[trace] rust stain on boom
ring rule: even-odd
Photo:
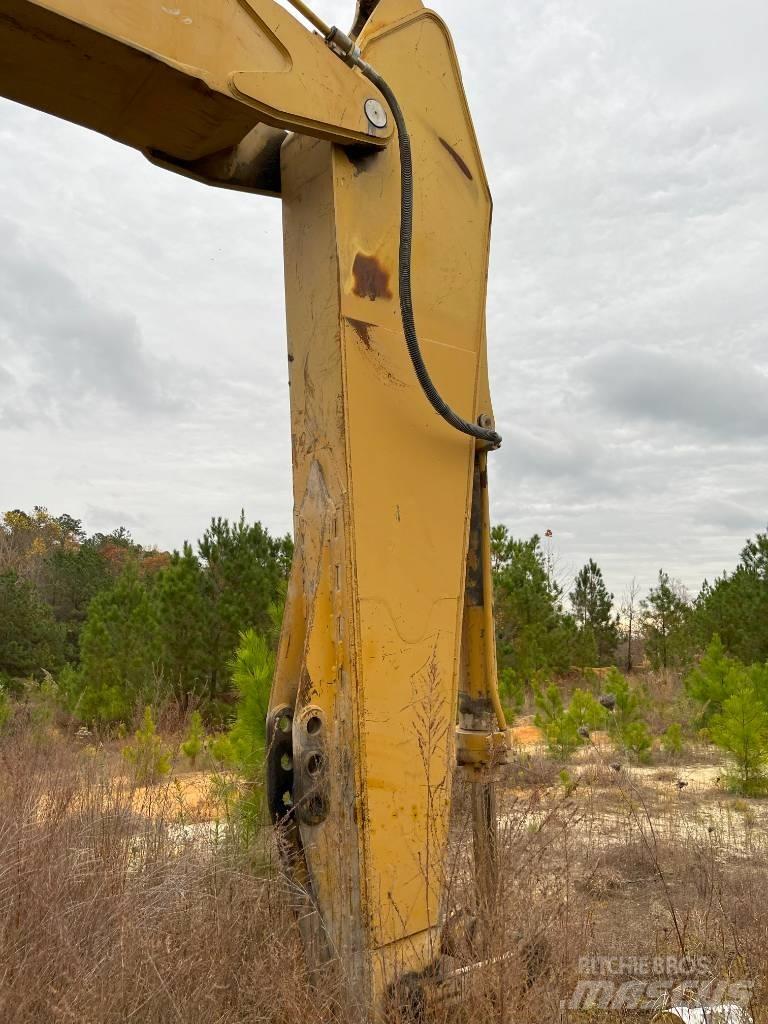
[[[355,295],[374,301],[378,298],[392,299],[392,293],[389,287],[389,273],[381,264],[376,257],[359,253],[355,256],[352,269],[354,278],[354,285],[353,290]]]

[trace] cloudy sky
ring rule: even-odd
[[[495,201],[489,300],[489,345],[496,413],[506,444],[492,459],[493,512],[518,536],[550,529],[565,577],[591,556],[599,562],[617,596],[634,575],[646,586],[662,566],[692,588],[734,563],[745,538],[768,523],[768,60],[768,7],[763,0],[517,0],[434,0],[452,29]],[[82,517],[89,531],[125,524],[140,542],[171,548],[200,535],[211,515],[246,514],[283,533],[291,524],[289,429],[279,201],[206,188],[150,166],[140,155],[72,126],[0,100],[0,509],[41,504]],[[353,2],[314,0],[318,12],[344,26],[351,21]]]

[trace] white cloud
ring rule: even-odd
[[[745,537],[768,520],[764,395],[768,356],[768,136],[764,47],[768,8],[759,0],[728,5],[713,1],[537,0],[522,4],[444,0],[435,5],[453,31],[495,200],[488,319],[494,405],[506,446],[492,460],[494,511],[517,535],[552,528],[563,563],[574,571],[591,555],[601,564],[616,594],[633,574],[650,584],[661,564],[693,588],[735,562]],[[200,533],[211,514],[249,514],[281,532],[291,525],[290,464],[279,202],[206,188],[151,167],[139,155],[83,131],[3,102],[0,106],[0,211],[17,239],[0,255],[1,401],[12,411],[43,392],[57,406],[57,430],[38,423],[0,429],[0,504],[88,512],[102,527],[108,510],[125,510],[139,539],[169,547]],[[83,382],[99,418],[64,416]],[[327,0],[322,13],[343,26],[351,21],[353,3]],[[91,354],[80,381],[70,365],[80,350]],[[19,245],[35,262],[18,261]]]
[[[601,351],[583,361],[579,371],[587,386],[586,399],[596,408],[611,412],[622,421],[638,420],[642,423],[667,423],[702,432],[719,441],[768,436],[768,376],[746,360],[736,358],[726,361],[679,350],[665,352],[654,349],[641,349],[624,345]]]
[[[76,420],[92,423],[104,405],[113,405],[133,415],[173,412],[185,403],[186,373],[173,373],[170,364],[147,352],[136,317],[125,311],[111,309],[84,294],[72,276],[50,263],[45,252],[30,246],[16,226],[0,218],[0,357],[15,385],[0,403],[0,424],[7,427],[27,425],[44,420],[60,426]]]

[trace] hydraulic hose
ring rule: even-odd
[[[327,44],[334,53],[351,66],[356,66],[362,73],[384,96],[392,112],[397,130],[399,149],[401,181],[401,212],[399,238],[399,261],[398,276],[401,319],[407,346],[418,381],[430,404],[441,417],[458,431],[486,442],[491,449],[498,448],[503,440],[499,434],[485,426],[469,422],[456,413],[441,396],[430,377],[421,352],[414,317],[411,286],[413,219],[413,178],[411,144],[404,116],[396,97],[386,81],[368,64],[364,61],[354,40],[335,26],[330,27],[302,0],[288,0],[323,35]]]
[[[401,188],[398,279],[401,317],[406,343],[417,378],[425,395],[432,406],[441,417],[457,430],[488,443],[493,448],[498,448],[502,440],[500,435],[493,430],[467,421],[454,411],[441,396],[430,377],[422,355],[416,330],[412,299],[411,280],[413,222],[413,178],[411,144],[404,116],[395,95],[385,80],[367,63],[358,58],[353,61],[365,76],[384,96],[392,112],[397,130],[400,161]]]

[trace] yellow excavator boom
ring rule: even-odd
[[[496,689],[487,485],[488,440],[457,430],[427,391],[406,325],[411,306],[418,326],[419,354],[442,401],[494,438],[486,359],[485,306],[491,199],[450,36],[442,20],[416,0],[360,0],[353,36],[312,33],[273,0],[0,0],[0,94],[88,127],[144,152],[157,164],[209,183],[282,196],[294,491],[295,551],[268,720],[267,791],[284,861],[305,906],[300,918],[308,956],[314,964],[333,962],[345,973],[350,997],[363,1006],[378,1005],[402,983],[434,978],[443,950],[447,844],[452,787],[457,761],[472,783],[479,907],[492,884],[494,809],[490,771],[507,746],[505,724]],[[413,225],[404,230],[404,162],[412,157]],[[403,125],[394,133],[394,103],[402,113],[411,145],[405,153]]]

